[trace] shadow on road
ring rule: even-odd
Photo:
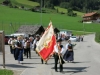
[[[21,63],[24,64],[42,64],[40,63]]]
[[[63,70],[65,71],[62,72],[63,74],[68,73],[74,73],[83,72],[87,72],[85,69],[90,67],[63,67]],[[54,68],[55,67],[51,68],[54,69]],[[58,67],[58,69],[59,69],[59,68]]]
[[[35,67],[25,66],[22,64],[17,64],[19,65],[15,64],[7,64],[4,66],[8,67],[17,68],[33,68]]]
[[[80,63],[89,63],[91,61],[89,61],[77,62],[73,61],[75,62],[71,62],[75,64]]]

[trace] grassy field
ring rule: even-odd
[[[46,27],[47,27],[50,20],[53,22],[54,27],[57,27],[58,29],[73,30],[83,31],[83,30],[91,32],[98,32],[100,31],[99,27],[100,29],[100,24],[83,24],[79,22],[82,18],[80,17],[82,16],[74,17],[70,17],[66,15],[57,14],[53,13],[42,13],[42,16],[41,13],[37,13],[29,11],[27,11],[19,9],[10,8],[5,6],[0,5],[0,29],[5,31],[6,34],[10,33],[17,30],[20,26],[21,25],[32,25],[41,24]],[[42,18],[42,22],[41,20]],[[12,27],[11,25],[12,23]]]
[[[5,70],[1,69],[0,70],[0,75],[13,75],[13,72],[10,70],[3,69]]]
[[[28,0],[13,0],[16,2],[20,4],[26,5],[34,7],[35,6],[39,6],[39,3],[30,1]]]
[[[62,11],[63,13],[67,13],[67,9],[59,7],[60,6],[55,6],[55,9],[59,9],[57,10],[61,13]],[[82,16],[84,13],[78,12],[79,11],[75,11],[73,12],[77,13],[78,16]]]
[[[0,4],[1,3],[5,0],[0,0]]]

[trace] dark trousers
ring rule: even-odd
[[[24,55],[26,55],[27,48],[26,50],[24,47]]]
[[[31,58],[31,53],[30,48],[27,48],[26,51],[27,59],[28,57]]]
[[[13,51],[14,58],[15,60],[15,55],[16,49],[12,49]]]
[[[57,71],[57,66],[59,58],[59,55],[57,54],[54,55],[55,61],[55,71]],[[59,66],[60,72],[63,71],[63,64],[60,64]],[[61,57],[60,56],[60,58],[61,58]]]
[[[41,61],[43,65],[44,61],[41,57]],[[47,61],[45,61],[45,64],[47,64]]]
[[[12,46],[10,46],[10,53],[13,54]]]
[[[41,57],[41,61],[43,65],[43,59]]]

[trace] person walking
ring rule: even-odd
[[[11,42],[14,38],[13,35],[8,41],[8,43],[10,47],[10,53],[13,54],[13,52]]]
[[[25,41],[25,46],[27,58],[30,58],[31,60],[31,44],[30,39],[27,39],[26,43]]]
[[[54,53],[55,65],[55,72],[58,72],[57,68],[58,60],[59,62],[59,67],[61,73],[63,70],[63,66],[64,62],[62,58],[62,54],[64,50],[63,45],[61,45],[61,40],[57,40],[57,43],[54,47]]]
[[[12,48],[12,52],[14,56],[14,60],[15,58],[15,54],[16,50],[15,46],[17,42],[17,40],[15,36],[13,40],[12,38],[11,44]]]
[[[73,62],[74,60],[74,56],[73,45],[72,45],[70,40],[68,40],[68,43],[66,45],[66,51],[63,57],[65,61],[69,62]]]
[[[21,36],[18,36],[17,39],[16,46],[15,44],[16,49],[15,56],[15,60],[18,60],[19,65],[21,60],[22,62],[23,60],[23,53],[24,45],[23,40]]]

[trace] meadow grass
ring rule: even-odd
[[[100,30],[100,24],[95,23],[93,24],[84,24],[79,22],[82,18],[81,16],[73,17],[68,16],[65,14],[63,15],[55,13],[41,13],[43,14],[29,11],[26,11],[21,9],[17,9],[11,8],[4,6],[0,5],[0,30],[4,30],[6,34],[7,32],[7,34],[9,33],[17,30],[20,26],[21,25],[39,25],[37,24],[42,25],[45,27],[47,27],[50,21],[51,20],[53,24],[54,27],[58,27],[56,28],[63,30],[61,29],[70,30],[84,31],[93,32],[99,32]],[[9,25],[13,24],[12,25],[12,26]]]
[[[0,4],[1,3],[5,0],[0,0]]]
[[[61,13],[62,12],[66,14],[67,14],[67,9],[59,7],[60,6],[55,6],[54,8],[59,10],[57,11]],[[72,11],[75,13],[77,13],[78,16],[82,16],[84,13],[76,11]]]
[[[27,0],[15,0],[16,2],[22,4],[31,6],[35,7],[33,6],[39,6],[40,4],[39,3]]]
[[[0,75],[13,75],[13,72],[10,70],[4,69],[0,69]]]

